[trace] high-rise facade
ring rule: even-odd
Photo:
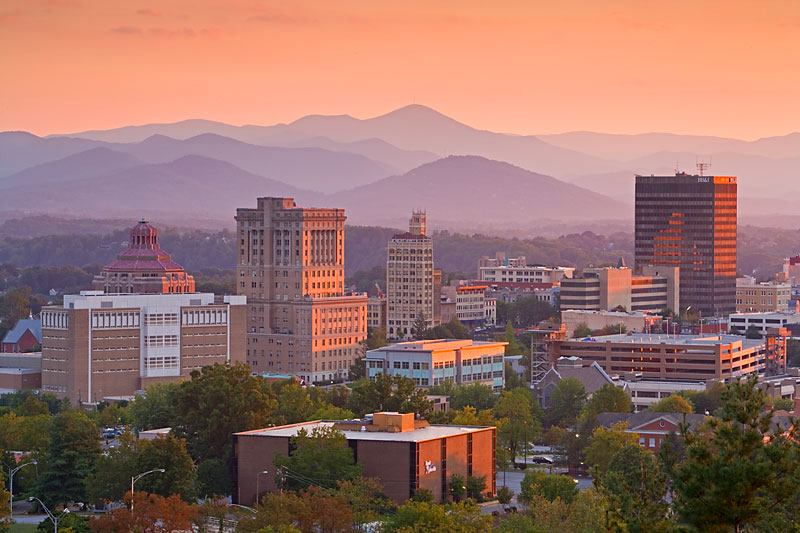
[[[635,197],[635,261],[637,269],[649,265],[677,266],[680,270],[680,304],[683,309],[690,307],[705,316],[726,316],[736,309],[737,177],[702,176],[679,173],[674,176],[636,176]]]
[[[434,308],[434,277],[433,246],[431,238],[426,235],[426,215],[424,211],[413,211],[409,226],[409,232],[394,235],[389,241],[387,259],[387,337],[392,338],[401,338],[413,334],[414,321],[421,316],[425,317],[429,325],[435,325],[437,321]]]
[[[349,295],[344,294],[344,225],[346,218],[343,209],[297,207],[293,198],[257,198],[257,208],[237,208],[237,293],[248,297],[247,359],[253,371],[263,373],[288,373],[312,383],[346,380],[350,366],[361,354],[361,343],[367,336],[367,294]]]

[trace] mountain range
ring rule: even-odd
[[[230,220],[236,208],[253,204],[256,196],[291,195],[304,205],[333,205],[345,207],[352,223],[403,226],[412,207],[426,207],[433,227],[535,229],[543,224],[583,220],[631,221],[634,174],[670,174],[678,170],[693,171],[698,158],[713,162],[711,174],[739,176],[740,216],[751,222],[762,216],[796,215],[791,196],[800,189],[795,180],[800,172],[800,133],[748,141],[735,139],[655,133],[634,135],[576,132],[552,135],[513,135],[476,129],[421,105],[411,105],[374,118],[310,115],[287,124],[235,126],[203,119],[40,137],[24,132],[0,132],[0,208],[9,213],[40,212],[102,216],[154,215],[197,216]]]

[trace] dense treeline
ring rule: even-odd
[[[633,234],[620,232],[606,236],[587,231],[554,238],[509,239],[479,234],[469,235],[440,231],[433,235],[436,267],[448,271],[475,274],[478,260],[482,255],[493,256],[497,252],[508,252],[511,257],[525,255],[530,264],[563,265],[581,268],[591,265],[616,264],[620,256],[632,265],[633,253]],[[20,266],[54,266],[100,264],[108,263],[127,245],[128,230],[118,230],[103,235],[89,234],[50,235],[28,238],[7,237],[0,239],[0,263],[10,263]],[[170,252],[175,260],[189,270],[195,271],[207,268],[231,269],[235,267],[236,241],[234,232],[227,230],[217,232],[199,231],[180,232],[172,227],[159,228],[162,247]],[[739,230],[738,266],[740,272],[768,278],[781,269],[783,259],[798,250],[797,231],[741,226]],[[388,241],[397,229],[366,226],[348,226],[346,230],[345,260],[347,275],[385,265]]]

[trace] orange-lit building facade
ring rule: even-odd
[[[186,274],[183,267],[172,260],[170,255],[160,247],[157,229],[143,218],[131,229],[128,248],[118,255],[115,261],[104,267],[100,275],[96,276],[93,281],[93,289],[109,294],[156,294],[191,293],[195,292],[195,281],[193,276]]]
[[[458,475],[465,479],[470,476],[485,477],[484,493],[496,491],[496,427],[430,425],[426,420],[415,420],[413,413],[384,412],[367,415],[366,419],[338,421],[315,421],[243,432],[234,434],[234,503],[251,505],[268,492],[277,492],[280,488],[276,481],[274,461],[277,453],[287,457],[292,451],[291,440],[301,429],[310,433],[319,428],[333,427],[343,433],[356,463],[362,465],[364,478],[378,478],[383,486],[383,493],[400,504],[413,497],[419,488],[430,490],[436,502],[448,501],[450,476]],[[257,472],[269,472],[258,479]]]
[[[737,177],[702,176],[679,173],[674,176],[636,176],[635,211],[635,262],[638,269],[650,264],[680,267],[680,305],[684,308],[689,306],[707,316],[726,316],[736,309]]]
[[[346,218],[343,209],[297,207],[293,198],[257,198],[257,208],[237,208],[237,293],[248,297],[247,359],[254,372],[291,374],[311,383],[342,381],[347,377],[350,366],[361,354],[360,342],[367,337],[367,294],[345,295],[344,290],[344,225]]]

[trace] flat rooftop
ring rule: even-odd
[[[498,347],[505,346],[508,342],[480,341],[474,341],[470,339],[437,339],[435,340],[425,340],[395,343],[372,351],[418,351],[422,352],[429,351],[441,351],[480,347]]]
[[[657,344],[680,345],[709,346],[741,342],[743,348],[757,347],[764,344],[764,340],[758,339],[748,339],[744,336],[723,334],[695,335],[678,335],[636,333],[632,334],[597,336],[592,336],[579,339],[569,339],[570,342],[593,342],[602,343],[606,342],[632,344]]]
[[[493,428],[493,426],[478,427],[474,426],[430,425],[423,428],[400,432],[340,430],[348,440],[382,441],[399,442],[419,442],[475,432]],[[235,435],[261,436],[268,437],[295,437],[302,428],[311,432],[314,428],[333,427],[337,422],[346,423],[355,423],[359,421],[314,421],[298,424],[268,428],[237,433]]]

